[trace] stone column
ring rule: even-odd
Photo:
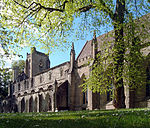
[[[22,113],[21,112],[21,99],[19,99],[18,104],[18,112]]]
[[[26,99],[25,108],[25,112],[29,112],[29,101],[30,100]]]
[[[52,112],[56,111],[55,110],[55,93],[54,91],[52,98],[51,107],[52,105]]]
[[[37,112],[39,112],[39,95],[37,95]]]

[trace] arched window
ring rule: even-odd
[[[18,85],[18,91],[20,91],[20,82]]]
[[[63,74],[63,70],[64,69],[60,68],[60,75],[62,78]]]
[[[40,83],[42,83],[43,79],[41,74],[40,77]]]
[[[49,80],[53,79],[52,78],[52,74],[53,73],[49,72]]]

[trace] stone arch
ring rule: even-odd
[[[25,106],[25,112],[28,112],[29,108],[29,101],[30,100],[26,99]]]
[[[56,96],[57,102],[56,100],[57,104],[57,109],[60,110],[67,110],[68,108],[68,81],[66,81],[63,83],[58,87]]]
[[[29,112],[33,112],[33,105],[34,107],[33,97],[31,96],[29,100]]]
[[[44,101],[43,96],[42,94],[39,94],[39,112],[43,112],[43,99]]]
[[[26,99],[22,98],[21,103],[21,112],[25,112],[25,100]]]
[[[35,97],[34,104],[34,112],[37,112],[37,100],[38,102],[37,97]]]
[[[50,93],[47,93],[45,99],[45,105],[46,103],[45,107],[45,111],[51,111],[52,107],[51,102],[51,98],[49,94]]]

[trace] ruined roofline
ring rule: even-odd
[[[44,53],[37,51],[35,47],[32,47],[31,50],[31,54],[35,52],[36,53],[40,55],[49,57],[49,55],[47,55]],[[29,55],[30,55],[30,54],[29,53]]]
[[[98,42],[98,51],[100,48],[99,46],[101,45],[99,43],[102,43],[98,40],[102,40],[100,41],[105,42],[109,36],[110,35],[114,33],[114,30],[112,30],[110,31],[105,33],[97,37],[96,38]],[[87,41],[86,42],[79,54],[76,59],[77,62],[79,58],[82,53],[82,52],[88,43],[89,43],[94,39]],[[148,14],[142,15],[142,16],[137,18],[137,19],[134,20],[136,21],[142,19],[149,18],[150,17],[150,13],[146,13]],[[113,36],[111,37],[113,38]],[[112,39],[112,40],[113,40],[114,39]]]
[[[61,64],[55,66],[51,68],[45,70],[35,75],[36,76],[37,76],[44,73],[54,69],[62,66],[70,63],[68,60],[67,62],[65,62]]]
[[[82,52],[88,43],[92,42],[93,39],[91,40],[86,41],[86,42],[79,54],[76,59],[76,61],[77,61],[82,53]],[[112,30],[108,32],[101,35],[95,38],[98,40],[99,39],[100,40],[101,38],[102,40],[104,36],[109,34],[110,33],[114,31],[115,30]],[[98,41],[98,43],[99,43],[99,42]]]
[[[50,56],[46,54],[38,51],[35,51],[36,53],[40,55],[49,57]]]

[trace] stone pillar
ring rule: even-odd
[[[129,98],[130,92],[129,93],[130,89],[129,88],[126,84],[125,89],[125,95],[126,99],[125,100],[126,108],[129,108],[131,106],[129,105],[130,99],[129,100],[130,96]]]
[[[21,101],[19,99],[18,104],[18,112],[22,113],[21,112]]]
[[[29,112],[29,101],[30,100],[26,99],[25,107],[26,105],[25,109],[25,112]]]
[[[37,112],[39,112],[39,95],[37,95]]]
[[[53,93],[51,105],[52,107],[52,112],[54,112],[55,110],[54,106],[55,108],[54,102],[55,104],[54,99],[54,95],[56,94]]]

